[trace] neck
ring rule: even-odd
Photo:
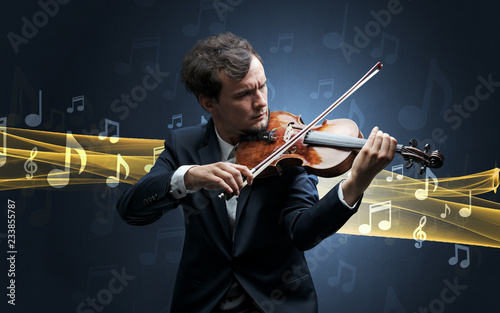
[[[365,143],[367,139],[361,138],[357,138],[349,136],[335,134],[331,133],[315,131],[309,131],[306,135],[304,139],[304,143],[323,146],[343,148],[356,149],[361,149]],[[403,146],[399,143],[397,146],[397,152],[400,152]]]
[[[231,145],[234,146],[240,141],[240,136],[226,136],[223,132],[219,132],[217,125],[216,126],[214,122],[214,127],[216,134],[218,138],[226,143]]]

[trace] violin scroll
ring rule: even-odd
[[[416,139],[411,139],[408,146],[402,146],[399,152],[407,162],[404,168],[408,169],[412,167],[415,162],[421,165],[420,174],[422,175],[425,171],[427,167],[432,168],[439,168],[443,165],[445,158],[437,149],[429,154],[430,147],[429,143],[424,146],[424,151],[417,149],[418,143]]]

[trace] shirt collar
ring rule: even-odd
[[[223,161],[227,161],[230,154],[236,146],[230,144],[224,141],[219,135],[216,128],[214,126],[217,137],[221,154],[222,160]]]

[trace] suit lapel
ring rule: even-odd
[[[244,208],[246,208],[246,204],[248,200],[250,194],[252,190],[252,186],[247,185],[242,189],[238,198],[238,199],[235,222],[235,233],[238,228],[238,224],[240,219],[241,214]]]

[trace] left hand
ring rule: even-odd
[[[397,143],[397,140],[386,133],[384,133],[377,128],[379,127],[374,127],[369,137],[363,147],[359,152],[355,159],[351,168],[351,174],[342,185],[343,189],[344,199],[349,205],[353,205],[355,203],[370,184],[377,174],[385,168],[393,159],[395,155]]]

